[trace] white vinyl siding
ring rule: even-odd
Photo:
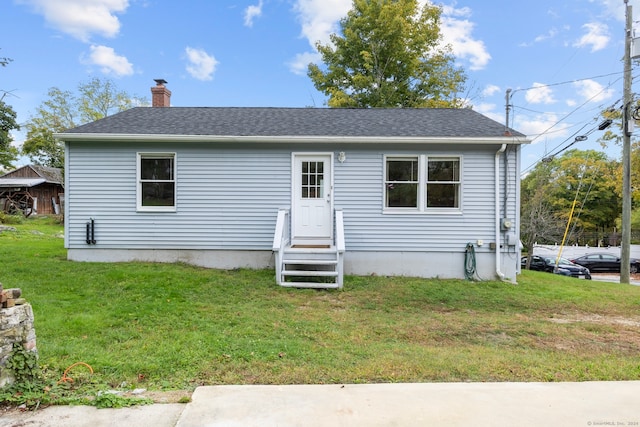
[[[67,247],[75,249],[148,249],[271,250],[278,208],[291,207],[291,152],[301,153],[303,147],[291,144],[269,145],[239,143],[235,144],[185,143],[146,143],[138,142],[106,143],[68,142],[66,200],[68,214]],[[495,242],[495,193],[494,170],[496,145],[443,144],[417,149],[415,145],[384,144],[368,148],[358,144],[317,144],[313,151],[346,152],[346,161],[334,163],[334,207],[343,210],[347,251],[387,251],[464,253],[465,244],[479,240]],[[429,215],[430,210],[413,215],[402,212],[389,212],[385,207],[385,162],[389,153],[403,158],[419,156],[445,158],[460,158],[460,209],[436,209],[438,215]],[[137,153],[175,152],[176,212],[138,212],[137,207]],[[518,227],[516,202],[517,180],[511,178],[506,186],[501,182],[499,198],[501,208],[506,197],[508,207],[501,215],[516,219],[514,228]],[[88,246],[85,241],[86,221],[95,220],[95,245]],[[517,149],[506,150],[511,177],[516,176]],[[500,160],[500,175],[504,177],[505,163]],[[490,252],[489,245],[485,245],[476,252]]]
[[[76,143],[69,152],[69,176],[66,202],[71,216],[68,220],[69,247],[85,247],[85,223],[93,217],[95,221],[96,248],[147,249],[260,249],[271,248],[278,209],[290,205],[290,150],[263,150],[256,148],[235,149],[222,146],[212,150],[203,144],[180,144],[180,149],[176,151],[176,212],[138,212],[137,207],[137,152],[167,152],[165,144],[112,144]]]
[[[437,210],[437,215],[422,213],[410,216],[405,209],[391,212],[384,208],[384,188],[379,184],[385,181],[384,166],[388,153],[393,150],[395,156],[410,157],[416,154],[415,148],[408,147],[404,155],[398,147],[381,147],[375,151],[364,150],[347,153],[348,157],[344,164],[336,164],[334,173],[335,189],[335,207],[344,211],[345,239],[347,243],[347,251],[413,251],[463,253],[467,243],[482,240],[486,242],[495,241],[495,200],[494,163],[496,146],[456,146],[457,151],[464,153],[464,166],[461,170],[461,208]],[[451,147],[444,144],[440,147],[429,148],[428,155],[452,158]],[[515,212],[515,191],[508,195],[509,212]],[[477,252],[489,251],[489,245],[485,244],[482,248],[476,248]],[[515,164],[514,151],[509,151],[511,165]]]

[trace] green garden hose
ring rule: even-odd
[[[468,280],[475,280],[476,276],[476,261],[474,245],[473,243],[467,243],[465,250],[465,278]]]

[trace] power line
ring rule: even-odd
[[[587,139],[587,137],[597,130],[602,130],[612,124],[606,120],[598,125],[593,127],[585,133],[580,132],[587,127],[591,123],[598,123],[600,118],[599,115],[591,119],[591,121],[585,124],[571,135],[558,144],[552,149],[547,152],[537,160],[522,171],[521,176],[525,174],[536,166],[539,161],[556,156],[569,148],[578,142],[581,142]],[[606,110],[614,110],[621,99],[617,99],[610,107],[603,109]],[[558,149],[570,140],[573,139],[573,141],[562,149]]]
[[[562,122],[575,113],[598,96],[603,92],[608,89],[620,80],[623,77],[620,77],[603,88],[598,92],[585,101],[570,112],[565,115],[541,133],[535,136],[530,142],[533,143],[537,139],[543,135],[545,135]],[[522,172],[521,175],[525,173],[533,167],[540,160],[549,156],[544,156]],[[568,148],[577,142],[579,142],[577,137],[569,146],[565,147],[562,151],[566,150]],[[619,98],[609,109],[613,109],[620,100]],[[554,85],[567,84],[565,82],[561,83],[552,84]],[[611,73],[610,75],[617,74],[621,74],[619,73]],[[591,133],[596,129],[594,129],[589,133]],[[567,140],[563,141],[564,144]],[[580,79],[583,80],[588,80],[586,79]],[[573,80],[576,81],[581,81],[579,80]],[[516,116],[514,114],[512,117]]]
[[[521,88],[513,90],[512,93],[529,90],[550,87],[558,86],[568,84],[589,80],[623,74],[623,72],[616,72],[600,75],[571,80],[567,81],[548,84],[542,84],[535,86],[527,88]],[[619,80],[617,78],[616,82]]]
[[[620,78],[615,81],[609,84],[608,86],[604,87],[590,98],[586,100],[572,111],[568,113],[555,123],[546,130],[531,140],[531,142],[535,141],[538,138],[543,135],[551,129],[559,124],[566,119],[572,115],[603,92],[614,84],[618,82],[621,78]]]

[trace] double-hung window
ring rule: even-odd
[[[386,208],[417,209],[418,205],[419,169],[419,158],[415,156],[413,157],[388,157],[386,161],[386,178],[385,182],[386,192]]]
[[[461,158],[457,156],[432,156],[426,155],[392,156],[385,156],[385,181],[384,210],[388,212],[456,212],[461,209]]]
[[[426,200],[426,208],[454,208],[456,209],[460,207],[460,159],[453,157],[442,158],[436,157],[427,157],[426,190],[425,189]]]
[[[139,211],[172,212],[176,211],[176,189],[175,166],[175,153],[138,153],[137,178],[137,208]]]

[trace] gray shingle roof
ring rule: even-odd
[[[221,107],[137,107],[67,131],[65,133],[153,135],[259,136],[368,137],[504,137],[505,126],[470,109],[352,109]],[[524,137],[521,133],[512,130],[513,136]]]
[[[47,180],[47,182],[58,184],[62,184],[64,180],[62,173],[62,169],[37,165],[31,165],[31,168],[35,170],[39,175]]]

